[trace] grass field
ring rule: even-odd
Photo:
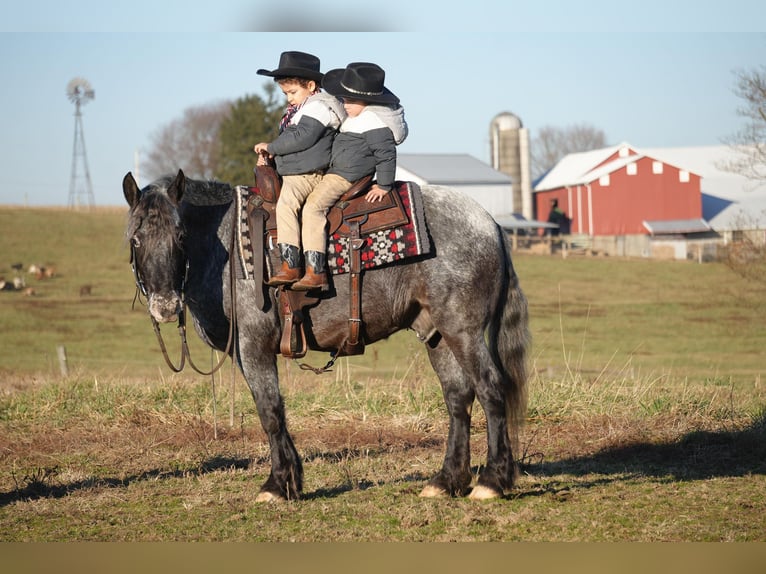
[[[529,301],[532,329],[530,403],[520,456],[524,472],[518,488],[504,499],[479,504],[463,499],[425,500],[416,495],[442,462],[446,437],[446,415],[438,385],[419,342],[409,331],[369,348],[364,356],[340,360],[332,373],[317,376],[280,359],[289,425],[305,462],[305,498],[285,504],[255,505],[256,491],[268,473],[268,448],[245,382],[227,366],[216,381],[190,373],[174,375],[164,366],[144,307],[131,308],[135,290],[122,235],[126,212],[116,208],[83,213],[64,210],[0,208],[0,276],[13,277],[15,263],[55,266],[57,274],[48,280],[25,277],[35,296],[2,290],[0,299],[0,541],[142,540],[454,541],[766,541],[766,291],[719,264],[518,255],[513,259]],[[486,457],[483,416],[476,408],[472,447],[476,470]],[[67,350],[69,376],[62,377],[57,357],[59,345]],[[211,360],[211,352],[195,341],[192,350],[200,363]],[[311,353],[305,361],[321,366],[329,357]],[[174,329],[165,327],[166,337],[174,349]],[[91,295],[79,295],[86,284]]]

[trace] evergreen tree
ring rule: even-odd
[[[282,104],[276,100],[275,84],[267,84],[265,88],[267,95],[266,101],[257,95],[249,95],[239,99],[232,105],[229,115],[222,121],[219,134],[221,146],[221,158],[216,174],[217,180],[229,182],[235,185],[253,185],[253,169],[257,159],[252,147],[257,143],[264,141],[271,141],[278,135],[278,124],[284,110]]]

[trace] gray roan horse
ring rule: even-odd
[[[511,448],[526,411],[526,356],[528,341],[527,303],[511,262],[508,239],[490,215],[471,199],[450,188],[422,185],[423,202],[433,254],[364,272],[362,299],[365,343],[373,343],[407,327],[422,335],[429,334],[424,346],[441,385],[450,420],[445,459],[442,468],[424,487],[420,496],[463,496],[482,499],[501,496],[513,486],[518,471]],[[235,281],[236,301],[231,304],[230,261],[238,261],[228,253],[235,219],[234,188],[226,183],[187,180],[181,170],[176,177],[161,178],[140,190],[130,172],[123,179],[123,193],[130,207],[126,236],[131,246],[137,282],[147,296],[149,313],[160,323],[177,320],[184,300],[192,314],[196,331],[211,348],[226,350],[234,305],[236,332],[231,351],[249,386],[270,445],[271,471],[258,496],[259,501],[299,498],[302,488],[302,463],[287,427],[284,405],[279,389],[277,364],[281,327],[274,289],[247,279]],[[334,279],[334,287],[306,317],[310,349],[332,352],[339,348],[348,332],[349,294],[348,280]],[[487,460],[473,489],[469,447],[472,404],[477,398],[487,417]],[[265,311],[255,304],[257,290],[265,290]]]

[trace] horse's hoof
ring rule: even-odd
[[[478,485],[472,489],[468,497],[469,499],[476,500],[487,500],[500,497],[500,493],[495,490],[485,486]]]
[[[284,498],[277,495],[271,492],[266,491],[262,491],[257,495],[256,499],[256,503],[270,503],[281,502],[285,500]]]
[[[443,498],[448,497],[448,493],[445,489],[430,484],[426,485],[420,493],[419,496],[425,498]]]

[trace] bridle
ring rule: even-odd
[[[172,371],[177,373],[183,371],[187,360],[194,371],[203,376],[213,375],[222,367],[232,348],[236,326],[236,272],[233,266],[236,233],[233,225],[230,254],[230,302],[231,316],[227,344],[220,360],[210,371],[205,371],[196,366],[191,356],[186,334],[186,310],[185,289],[189,271],[189,260],[184,253],[184,273],[178,291],[181,301],[181,308],[178,314],[178,331],[181,341],[181,354],[178,366],[174,364],[170,358],[160,330],[159,322],[150,314],[154,330],[165,362]],[[136,286],[136,291],[133,301],[133,308],[137,300],[141,303],[141,295],[148,300],[149,294],[137,263],[136,248],[133,240],[130,240],[130,263]]]

